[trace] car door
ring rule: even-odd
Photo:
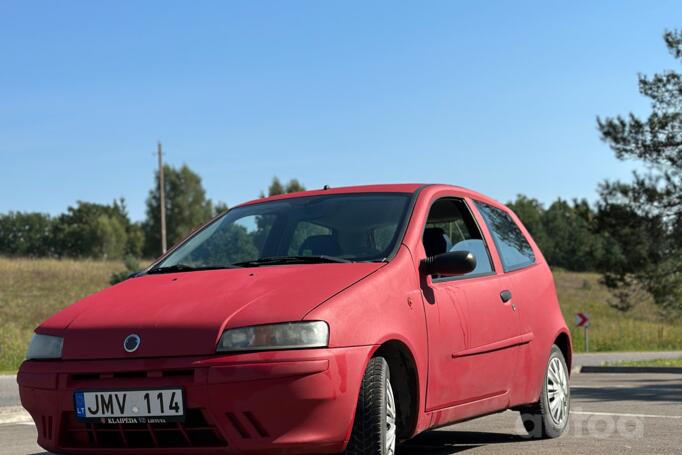
[[[476,268],[468,274],[454,277],[429,276],[422,280],[425,299],[429,344],[429,365],[427,399],[427,410],[435,410],[502,396],[508,392],[517,359],[516,339],[519,334],[519,321],[511,296],[510,282],[503,274],[496,272],[492,258],[493,250],[489,247],[490,237],[482,232],[467,202],[461,198],[448,197],[438,199],[432,203],[426,223],[422,240],[426,257],[450,251],[465,250],[475,255],[477,262]]]

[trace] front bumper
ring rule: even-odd
[[[59,453],[117,454],[124,453],[185,453],[210,454],[255,453],[335,453],[343,451],[350,435],[360,383],[373,346],[319,349],[194,357],[79,361],[26,361],[18,373],[21,402],[35,420],[38,431],[38,443],[47,450]],[[184,388],[186,419],[183,423],[113,425],[81,423],[75,419],[73,393],[80,389],[113,390],[117,389],[175,387]]]

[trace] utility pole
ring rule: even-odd
[[[165,204],[165,195],[164,174],[163,159],[162,146],[159,141],[157,144],[157,149],[159,173],[159,184],[160,206],[160,215],[161,237],[161,244],[162,254],[165,254],[167,250],[166,223]]]

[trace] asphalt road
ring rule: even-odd
[[[679,454],[682,450],[682,374],[574,374],[572,381],[572,413],[569,427],[565,435],[558,439],[545,441],[529,441],[525,435],[516,412],[509,411],[425,433],[399,448],[398,455],[444,455],[465,452],[476,454],[585,454],[618,453],[647,454]],[[30,422],[0,424],[0,455],[48,454],[35,444],[36,430]],[[10,404],[11,400],[0,393],[0,403]]]
[[[635,361],[661,359],[667,360],[670,359],[682,359],[682,351],[659,351],[655,352],[612,352],[590,353],[575,353],[573,362],[574,366],[600,366],[606,363],[610,363],[624,361]]]
[[[12,407],[19,406],[20,402],[18,394],[17,385],[15,376],[5,375],[0,376],[0,410],[7,407]]]

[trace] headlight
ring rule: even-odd
[[[309,322],[297,322],[236,328],[224,331],[217,346],[217,352],[250,351],[273,350],[328,347],[329,337],[329,327],[325,321],[311,321]]]
[[[34,334],[31,341],[28,349],[27,358],[28,360],[37,359],[54,359],[61,358],[63,343],[63,338],[59,337],[40,334]]]

